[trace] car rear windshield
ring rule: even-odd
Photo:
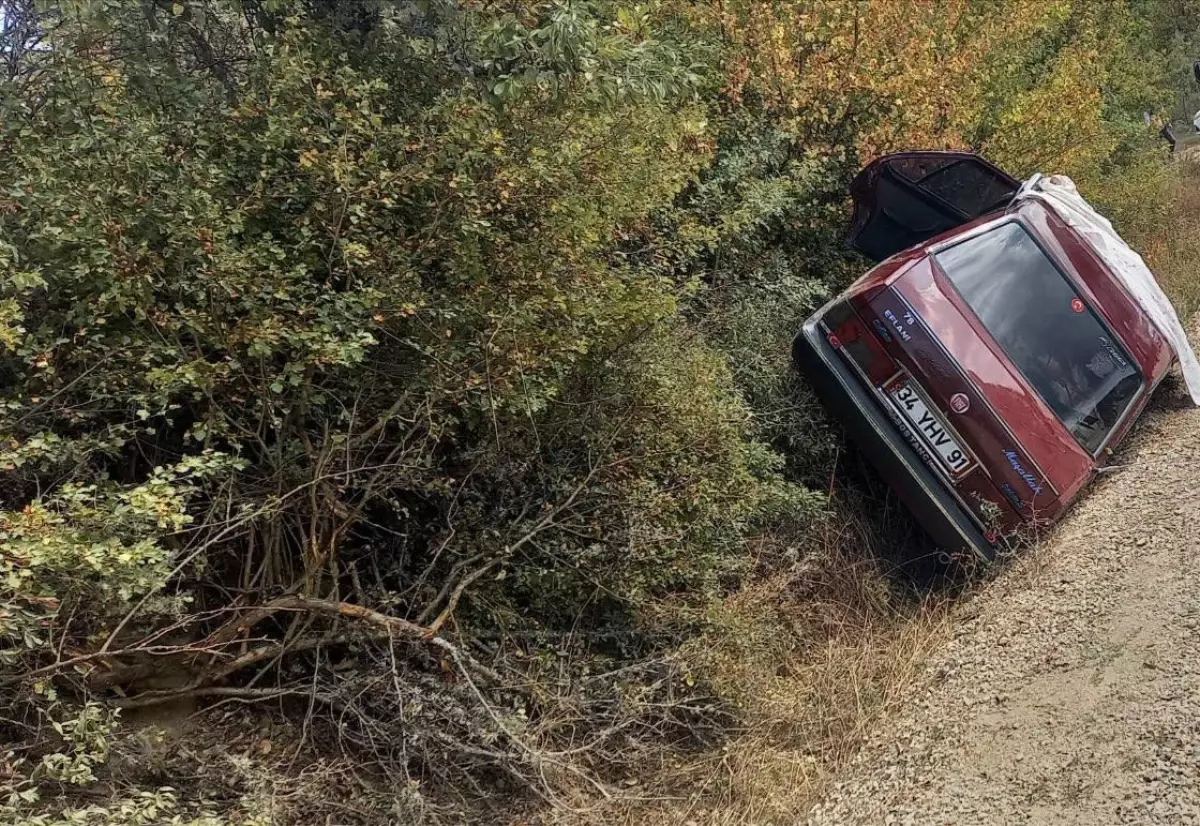
[[[1019,223],[1009,222],[936,253],[937,263],[1003,351],[1087,451],[1095,455],[1141,388],[1142,378],[1129,356],[1074,289],[1071,283]]]

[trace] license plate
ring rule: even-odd
[[[886,392],[894,405],[925,447],[940,460],[941,464],[953,475],[959,475],[970,467],[971,460],[968,454],[950,434],[940,418],[931,411],[921,395],[914,389],[908,380],[902,379],[887,387]]]

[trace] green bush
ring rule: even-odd
[[[942,9],[903,51],[871,27],[859,44],[858,13],[894,14],[889,4],[733,3],[725,16],[704,5],[567,0],[526,4],[304,0],[78,0],[46,5],[0,2],[9,72],[0,92],[0,476],[0,692],[15,712],[0,730],[53,760],[59,783],[91,773],[37,724],[56,702],[152,703],[198,691],[277,688],[282,712],[307,716],[321,702],[343,714],[336,733],[380,765],[478,796],[497,774],[547,800],[595,793],[673,749],[716,743],[737,716],[674,656],[722,602],[763,572],[754,546],[780,540],[793,558],[825,541],[826,488],[841,436],[789,365],[789,342],[801,319],[863,269],[842,247],[846,186],[861,160],[890,141],[1015,135],[1009,155],[1047,136],[1032,104],[1129,58],[1128,49],[1097,58],[1093,12],[1063,3],[1010,43],[993,37],[1006,15],[1032,14],[1025,4],[966,4],[961,30]],[[1104,157],[1114,173],[1149,162],[1133,115],[1155,89],[1145,72],[1074,103],[1085,145],[1062,149],[1071,159]],[[972,108],[928,116],[939,104],[921,71],[961,57]],[[187,810],[153,794],[129,799],[126,821]],[[165,666],[183,677],[171,690],[144,683]],[[81,806],[67,823],[95,821],[104,811]],[[999,72],[1017,52],[1022,72]]]
[[[677,42],[649,37],[644,17],[606,17],[603,6],[548,4],[535,19],[436,5],[415,14],[386,4],[363,4],[359,19],[329,4],[270,3],[239,11],[235,4],[146,4],[142,10],[100,0],[68,4],[43,19],[47,44],[4,91],[1,139],[11,159],[0,203],[5,339],[0,361],[3,488],[3,653],[14,671],[40,668],[80,693],[144,676],[148,644],[168,619],[193,637],[233,641],[229,588],[248,606],[292,593],[333,606],[354,603],[419,623],[431,635],[452,623],[461,645],[499,628],[545,637],[576,628],[588,603],[579,654],[598,633],[607,657],[653,645],[660,632],[642,622],[651,600],[701,603],[735,584],[746,568],[743,538],[781,514],[816,513],[821,501],[780,478],[781,459],[766,446],[722,356],[679,312],[696,285],[678,266],[694,249],[639,260],[639,242],[710,157],[700,85]],[[430,690],[425,701],[450,731],[483,698]],[[501,723],[460,731],[467,755],[500,736],[522,760],[522,739]],[[179,659],[193,683],[238,676],[180,646]],[[79,674],[49,664],[65,633],[85,653]],[[431,663],[413,651],[410,679],[419,684]],[[504,685],[489,686],[488,701],[502,702]],[[547,715],[546,698],[528,710]]]

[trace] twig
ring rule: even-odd
[[[147,707],[185,698],[216,696],[235,698],[250,702],[259,702],[285,696],[302,696],[306,698],[311,696],[320,701],[335,707],[337,703],[335,699],[323,694],[311,695],[309,690],[287,689],[252,689],[233,687],[205,687],[167,695],[141,696],[126,700],[117,700],[112,703],[117,707],[127,710]]]
[[[0,686],[8,686],[36,677],[53,673],[79,665],[100,660],[108,660],[123,656],[142,654],[154,656],[174,656],[186,653],[194,653],[201,649],[194,646],[176,646],[157,646],[106,651],[103,650],[66,659],[0,680]]]
[[[428,604],[417,617],[415,621],[419,624],[426,624],[439,605],[448,597],[459,574],[463,569],[477,562],[485,556],[487,552],[482,552],[455,563],[439,592]],[[453,530],[450,535],[441,545],[431,561],[422,573],[422,579],[431,571],[438,556],[453,536]]]
[[[429,627],[429,633],[436,634],[442,626],[454,612],[460,599],[467,587],[495,567],[502,560],[495,558],[462,579],[454,589],[445,607]]]

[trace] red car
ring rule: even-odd
[[[1014,199],[1020,183],[975,154],[921,151],[886,156],[867,166],[853,182],[854,217],[850,245],[880,263],[806,321],[792,348],[795,361],[856,442],[935,541],[946,551],[971,551],[989,560],[1006,535],[1055,520],[1075,501],[1129,429],[1175,360],[1171,346],[1086,240],[1037,199]]]

